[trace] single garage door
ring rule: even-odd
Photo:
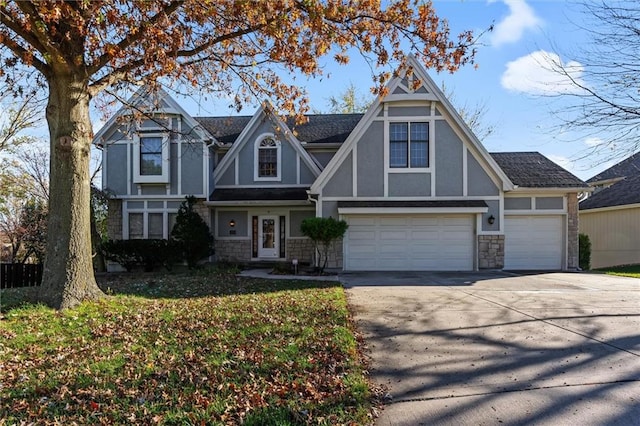
[[[516,270],[557,270],[562,268],[564,232],[562,216],[506,216],[505,221],[505,269]]]
[[[472,270],[474,255],[474,215],[413,215],[409,216],[401,215],[375,216],[367,215],[350,215],[345,218],[349,225],[345,242],[345,270],[391,271],[412,270]]]

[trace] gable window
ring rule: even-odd
[[[255,153],[255,172],[254,174],[255,180],[270,180],[277,181],[281,180],[281,144],[271,135],[264,135],[257,139]]]
[[[168,135],[161,133],[141,133],[135,136],[134,141],[133,163],[134,169],[134,183],[169,183],[169,140]]]
[[[428,123],[422,122],[398,122],[396,123],[390,123],[389,134],[389,166],[392,168],[426,168],[429,166],[428,155],[429,130]]]
[[[140,174],[147,176],[157,176],[162,174],[162,137],[140,137]]]

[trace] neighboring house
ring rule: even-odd
[[[577,268],[577,197],[588,185],[538,153],[488,153],[423,69],[413,58],[414,73],[423,85],[414,90],[411,79],[397,77],[389,83],[387,96],[374,102],[365,114],[309,115],[307,123],[297,126],[276,116],[266,102],[252,117],[191,117],[164,92],[156,121],[146,120],[133,128],[123,125],[124,109],[97,133],[95,143],[103,149],[103,186],[115,194],[109,206],[109,234],[111,238],[168,238],[179,204],[187,194],[200,198],[199,211],[214,233],[217,258],[241,262],[269,260],[311,262],[313,245],[301,234],[300,225],[305,218],[316,216],[342,218],[350,225],[344,238],[332,250],[329,266],[349,270],[473,270],[487,268],[560,270]],[[133,102],[145,102],[143,95]]]
[[[594,189],[593,194],[579,203],[580,215],[580,232],[588,235],[592,244],[591,255],[591,267],[595,268],[640,263],[640,151],[587,181]]]

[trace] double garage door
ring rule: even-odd
[[[345,246],[345,270],[393,271],[412,270],[416,271],[437,270],[472,270],[474,257],[474,215],[390,215],[386,216],[350,215],[345,218],[349,225],[347,232]]]

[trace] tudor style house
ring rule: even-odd
[[[200,201],[198,207],[215,236],[216,258],[247,263],[266,260],[311,262],[312,246],[299,230],[303,219],[315,216],[341,218],[350,224],[345,237],[334,247],[329,265],[344,270],[471,270],[490,268],[521,270],[554,270],[577,268],[578,196],[588,185],[535,151],[489,154],[424,70],[413,58],[414,76],[423,83],[415,90],[410,79],[398,77],[389,83],[387,96],[374,102],[365,114],[309,115],[306,123],[299,125],[278,117],[266,103],[251,117],[192,117],[165,92],[157,93],[154,118],[132,124],[123,108],[96,135],[94,143],[103,150],[103,185],[113,196],[109,206],[109,236],[116,239],[169,237],[178,207],[186,195],[195,195]],[[141,104],[149,101],[143,90],[131,102]]]

